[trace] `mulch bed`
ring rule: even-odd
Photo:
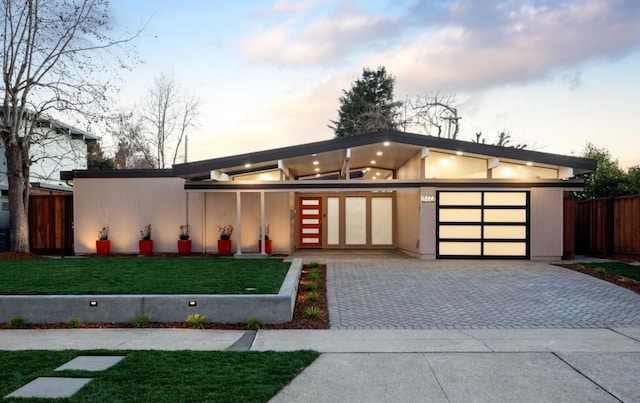
[[[326,266],[321,264],[318,268],[320,272],[317,292],[321,299],[315,303],[306,300],[307,291],[305,285],[309,281],[308,277],[311,269],[307,266],[303,266],[292,321],[279,324],[262,324],[259,329],[329,329],[329,318],[326,283]],[[248,330],[247,323],[206,323],[202,328],[209,329],[232,330]],[[0,260],[15,260],[40,259],[44,257],[29,253],[1,252]],[[135,328],[134,323],[86,323],[77,328]],[[56,323],[54,324],[26,324],[19,328],[26,329],[68,329],[67,323]],[[143,327],[148,328],[191,328],[187,322],[167,323],[151,322]],[[314,307],[324,312],[324,319],[308,318],[304,312],[310,307]],[[6,329],[6,324],[1,324],[0,329]]]
[[[621,287],[625,288],[640,294],[640,282],[626,277],[621,276],[611,273],[600,273],[594,269],[586,267],[580,264],[556,264],[559,266],[586,274],[617,285]]]

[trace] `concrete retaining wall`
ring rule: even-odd
[[[131,323],[134,316],[149,315],[152,322],[184,322],[188,315],[198,313],[206,316],[208,322],[232,323],[245,323],[250,316],[257,316],[264,323],[281,323],[290,321],[293,315],[302,263],[302,259],[294,259],[278,293],[273,295],[96,295],[0,296],[0,323],[7,323],[12,317],[21,316],[28,323],[63,323],[72,318],[80,318],[84,323],[100,322]],[[196,306],[189,306],[189,301],[194,301]],[[92,301],[96,302],[98,306],[91,306]]]

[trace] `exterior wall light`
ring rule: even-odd
[[[189,300],[188,302],[188,306],[190,307],[194,307],[197,306],[197,301],[195,300]]]
[[[90,300],[92,301],[89,301],[89,306],[92,307],[97,307],[98,305],[98,301],[94,300]]]

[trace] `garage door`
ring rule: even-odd
[[[526,191],[439,191],[437,195],[437,258],[529,258],[529,241],[530,193]]]

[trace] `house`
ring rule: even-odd
[[[373,249],[384,248],[395,249],[420,259],[477,258],[560,259],[563,253],[563,192],[582,189],[584,183],[572,178],[577,174],[595,170],[595,160],[392,131],[374,133],[176,165],[168,170],[76,171],[62,173],[62,178],[74,182],[75,251],[79,254],[95,254],[96,231],[107,225],[111,227],[112,253],[137,253],[138,232],[145,224],[152,223],[155,252],[176,252],[179,225],[189,223],[195,252],[217,253],[218,226],[234,225],[233,242],[236,254],[257,252],[261,228],[270,227],[274,253],[287,253],[299,248]]]
[[[30,169],[30,195],[70,194],[74,188],[60,180],[60,171],[87,168],[87,145],[95,143],[98,137],[49,117],[45,116],[39,118],[36,124],[35,135],[37,142],[31,146],[30,154],[33,162]],[[7,166],[3,144],[0,141],[0,250],[6,247],[5,232],[9,225],[9,212]]]

